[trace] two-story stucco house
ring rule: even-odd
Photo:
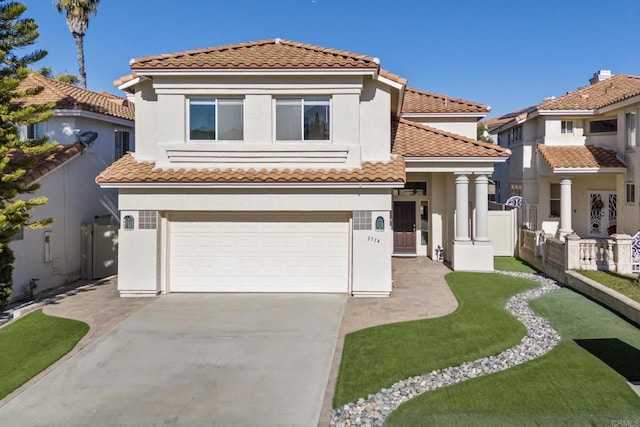
[[[487,106],[406,88],[406,80],[381,69],[378,58],[277,39],[134,59],[130,63],[133,73],[115,82],[120,88],[136,96],[136,150],[106,169],[96,180],[103,188],[118,188],[121,219],[118,285],[121,295],[152,295],[169,292],[333,292],[364,296],[388,296],[392,290],[391,256],[434,256],[440,246],[455,269],[492,270],[492,247],[487,235],[487,180],[495,164],[507,160],[507,150],[474,140],[477,121],[488,114]]]
[[[107,166],[130,150],[134,150],[134,107],[132,102],[110,94],[95,92],[59,82],[34,73],[29,75],[18,88],[25,90],[39,87],[43,90],[36,95],[16,100],[23,105],[54,103],[53,117],[45,122],[29,126],[22,126],[19,130],[21,139],[34,139],[47,135],[49,139],[60,143],[56,150],[40,157],[34,168],[27,171],[22,180],[25,185],[36,183],[41,185],[35,194],[23,197],[47,196],[48,203],[35,209],[33,213],[34,219],[53,218],[55,223],[44,229],[25,229],[9,244],[15,255],[13,278],[13,299],[24,296],[25,286],[33,279],[37,280],[37,291],[57,286],[80,278],[83,265],[91,254],[82,253],[81,225],[97,222],[117,223],[119,216],[117,209],[117,191],[100,189],[94,179]],[[98,135],[87,146],[79,141],[79,136],[86,132],[93,132]],[[117,260],[114,255],[110,261],[115,266]]]
[[[563,235],[573,232],[584,238],[603,238],[615,233],[634,234],[640,227],[640,216],[636,193],[636,183],[640,177],[637,143],[637,116],[640,106],[640,77],[625,75],[612,76],[610,71],[602,70],[594,74],[589,85],[557,98],[547,98],[540,104],[500,117],[490,132],[497,136],[500,146],[511,149],[512,155],[508,162],[497,166],[494,178],[500,182],[500,201],[504,203],[509,196],[520,195],[529,207],[534,206],[531,227],[541,229],[550,234]]]

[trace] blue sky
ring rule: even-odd
[[[640,4],[635,0],[541,0],[531,1],[497,0],[395,0],[245,0],[223,1],[201,0],[102,0],[97,15],[92,17],[85,41],[88,87],[93,90],[118,93],[111,81],[130,72],[128,63],[131,58],[277,37],[379,57],[382,67],[409,80],[409,85],[416,88],[483,103],[492,106],[492,116],[537,103],[547,96],[558,96],[587,84],[593,73],[600,69],[611,69],[614,74],[640,74]],[[54,72],[65,71],[77,73],[75,45],[63,15],[57,13],[52,0],[23,0],[28,9],[24,16],[35,19],[40,26],[40,38],[36,46],[50,53],[39,65],[52,67]]]

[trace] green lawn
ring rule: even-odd
[[[640,398],[626,385],[626,380],[640,381],[640,330],[595,303],[566,288],[531,302],[531,307],[539,314],[549,320],[562,336],[562,341],[556,348],[546,355],[512,369],[421,395],[404,404],[387,419],[387,426],[469,425],[475,426],[548,425],[613,425],[615,421],[625,420],[637,423],[640,418]]]
[[[517,272],[534,273],[538,271],[525,262],[521,260],[514,257],[494,257],[494,269],[497,270]]]
[[[595,281],[596,281],[632,299],[637,302],[640,302],[640,286],[635,281],[635,277],[620,275],[613,272],[603,271],[589,271],[579,270],[576,272]]]
[[[71,350],[76,344],[89,330],[89,326],[85,323],[73,320],[48,316],[38,310],[0,329],[0,400],[4,397],[55,362]]]
[[[526,332],[525,327],[504,309],[507,299],[514,295],[536,286],[532,281],[496,274],[455,272],[447,275],[446,279],[459,303],[459,308],[452,314],[444,317],[407,322],[371,328],[349,334],[345,338],[345,344],[333,403],[335,407],[364,397],[409,376],[426,373],[437,368],[442,368],[497,353],[518,343]]]

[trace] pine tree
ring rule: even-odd
[[[31,211],[37,206],[47,203],[46,197],[21,198],[20,195],[34,192],[38,188],[37,184],[25,185],[20,181],[27,171],[35,165],[38,156],[46,153],[53,149],[56,144],[49,143],[47,138],[24,141],[19,139],[18,126],[33,124],[48,120],[52,115],[52,105],[22,106],[19,99],[38,94],[43,88],[22,91],[17,88],[29,72],[28,67],[45,56],[46,52],[39,50],[22,55],[25,49],[34,44],[38,36],[37,25],[33,19],[21,18],[27,7],[20,3],[4,0],[0,0],[0,307],[5,306],[11,296],[14,255],[8,245],[16,233],[23,227],[35,228],[49,225],[52,220],[32,221]]]

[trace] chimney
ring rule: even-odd
[[[593,74],[593,77],[589,80],[590,84],[594,84],[598,82],[603,81],[612,77],[611,70],[602,69]]]

